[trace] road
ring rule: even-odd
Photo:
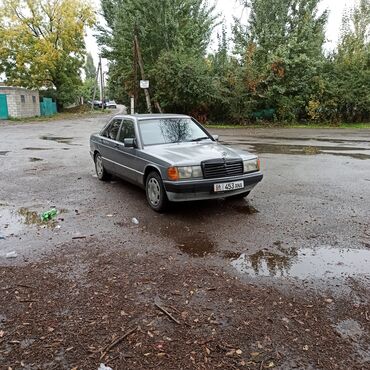
[[[0,309],[0,363],[13,368],[30,368],[97,369],[101,361],[115,368],[195,368],[364,369],[370,367],[370,130],[328,129],[212,129],[224,143],[259,153],[265,177],[245,201],[223,200],[176,204],[165,214],[154,213],[147,205],[143,191],[118,179],[105,183],[97,181],[88,148],[89,135],[102,127],[109,117],[100,115],[84,119],[20,124],[1,124],[0,129],[0,238],[0,300],[5,303]],[[55,206],[59,212],[55,220],[45,224],[40,222],[39,213]],[[130,329],[135,330],[110,348],[108,344]],[[9,252],[16,252],[17,258],[5,258]]]

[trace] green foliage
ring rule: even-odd
[[[85,48],[84,41],[84,28],[93,24],[94,18],[92,7],[81,0],[62,0],[58,1],[36,0],[3,0],[0,6],[0,73],[5,73],[8,84],[32,88],[50,89],[57,99],[59,106],[73,102],[78,94],[76,88],[81,84],[80,69],[83,65]]]
[[[342,38],[338,47],[338,51],[334,58],[333,73],[335,77],[333,81],[336,91],[338,103],[338,114],[341,120],[354,121],[362,121],[369,120],[370,116],[370,0],[361,0],[360,5],[344,18]]]
[[[250,18],[247,27],[243,27],[238,23],[234,29],[236,51],[241,59],[241,77],[238,81],[241,87],[244,102],[243,114],[247,117],[256,116],[256,111],[274,109],[278,120],[289,121],[307,118],[306,108],[312,96],[316,95],[320,85],[320,78],[324,61],[322,50],[324,39],[324,28],[327,17],[326,13],[318,15],[317,10],[318,0],[252,0],[247,2],[246,6],[250,7]]]
[[[182,113],[192,113],[197,116],[203,113],[209,100],[210,100],[212,91],[211,86],[211,79],[209,75],[208,67],[204,58],[190,55],[184,52],[171,52],[167,51],[162,53],[151,73],[154,79],[156,90],[155,98],[161,102],[161,107],[167,111]]]
[[[86,59],[84,67],[85,76],[86,80],[89,79],[95,79],[96,77],[96,70],[93,59],[92,55],[89,52],[86,57]]]
[[[94,91],[95,79],[96,78],[88,78],[87,77],[80,88],[79,93],[79,95],[83,97],[85,103],[87,103],[89,101],[93,100]],[[96,91],[98,94],[98,91],[96,87]]]

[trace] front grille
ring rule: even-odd
[[[207,179],[242,175],[243,173],[243,164],[242,160],[236,159],[218,159],[212,160],[202,162],[203,177]]]

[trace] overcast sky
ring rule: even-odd
[[[357,0],[322,0],[319,9],[322,13],[325,9],[329,9],[329,18],[327,26],[327,40],[326,49],[333,49],[337,43],[341,25],[343,12],[346,8],[350,9]],[[247,14],[242,5],[240,0],[209,0],[210,4],[215,3],[216,7],[215,12],[220,14],[220,20],[225,19],[226,26],[230,27],[234,16],[238,18],[243,17],[244,20],[247,16]],[[86,45],[87,51],[91,53],[96,63],[97,63],[99,51],[92,31],[89,29],[86,39]],[[92,0],[96,5],[99,9],[100,0]],[[215,29],[215,35],[219,30],[220,29]],[[103,61],[105,66],[106,70],[106,61]]]

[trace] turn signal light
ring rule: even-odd
[[[258,172],[260,169],[260,160],[258,157],[257,164]]]
[[[169,167],[167,170],[167,174],[169,179],[175,181],[177,181],[179,179],[179,175],[178,170],[176,167]]]

